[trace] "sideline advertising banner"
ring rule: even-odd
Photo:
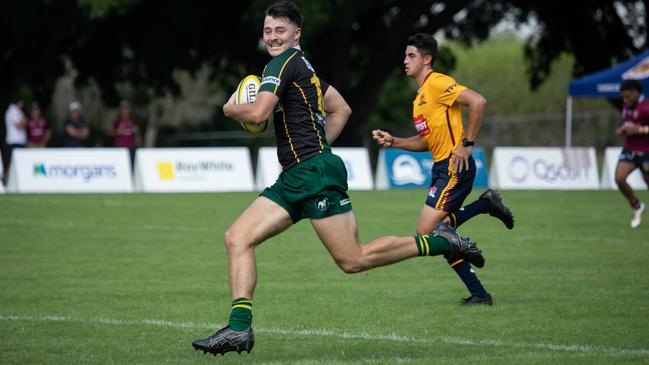
[[[349,190],[369,190],[373,189],[373,184],[368,151],[364,148],[348,148],[339,147],[332,148],[332,152],[340,157],[344,161],[348,176],[348,184]],[[273,184],[281,172],[281,166],[278,161],[275,147],[261,147],[258,153],[256,174],[256,189],[261,190]]]
[[[599,182],[595,151],[594,147],[572,148],[548,147],[496,147],[493,152],[490,182],[493,187],[503,189],[599,189]]]
[[[13,150],[7,191],[21,193],[115,193],[132,192],[132,179],[130,162],[128,150],[124,148],[40,148],[28,149],[24,148]]]
[[[252,166],[248,147],[224,147],[222,148],[148,148],[138,149],[136,153],[135,172],[135,190],[139,192],[212,192],[253,191],[253,183]]]
[[[431,172],[433,164],[432,158],[430,152],[412,152],[399,149],[389,148],[383,148],[379,152],[376,175],[376,189],[423,188],[429,188],[432,177]],[[486,188],[488,184],[485,153],[483,148],[474,148],[472,154],[476,164],[476,176],[473,187],[476,188]]]
[[[600,187],[603,189],[618,189],[617,185],[615,182],[615,170],[623,147],[608,147],[605,151],[604,160],[602,170],[602,174]],[[627,183],[634,189],[647,189],[647,186],[639,169],[635,169],[627,178]]]

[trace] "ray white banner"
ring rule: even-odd
[[[373,189],[373,182],[368,151],[364,148],[353,148],[337,147],[332,149],[332,152],[340,157],[344,161],[348,176],[348,184],[349,190],[369,190]],[[273,184],[281,172],[281,166],[278,161],[275,147],[261,147],[258,153],[256,175],[256,186],[257,190],[261,190]]]
[[[595,151],[593,147],[575,148],[545,147],[496,147],[493,152],[490,182],[491,187],[503,189],[599,189],[599,182]]]
[[[12,156],[7,191],[21,193],[105,193],[132,192],[132,177],[128,150],[123,148],[24,148],[14,150]]]
[[[138,149],[136,154],[135,171],[135,190],[141,192],[210,192],[253,191],[253,176],[249,149],[245,147],[223,147],[221,148],[152,148]]]

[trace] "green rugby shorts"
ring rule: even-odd
[[[271,186],[265,189],[260,195],[272,200],[284,208],[290,215],[294,223],[304,218],[318,219],[346,212],[352,209],[351,201],[347,193],[347,172],[343,160],[328,150],[324,150],[323,152],[297,164],[281,173],[276,182]]]

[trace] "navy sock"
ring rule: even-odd
[[[487,293],[474,271],[470,264],[464,260],[462,259],[456,261],[452,261],[448,260],[449,265],[452,267],[463,282],[471,294],[471,295],[481,297],[485,297]]]
[[[456,228],[458,227],[473,217],[479,214],[487,213],[489,210],[490,203],[487,199],[481,198],[464,207],[461,208],[456,211],[449,214],[449,217],[452,225]]]

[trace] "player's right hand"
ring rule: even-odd
[[[393,136],[389,133],[385,131],[379,130],[381,129],[377,129],[372,131],[372,138],[378,142],[376,143],[383,147],[391,147],[393,143]]]

